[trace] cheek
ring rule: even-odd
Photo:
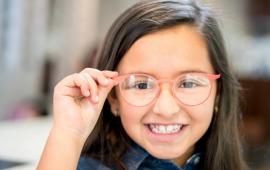
[[[133,127],[136,123],[137,124],[141,123],[144,116],[147,111],[145,108],[141,107],[136,107],[129,104],[120,96],[118,98],[119,103],[119,107],[120,115],[122,123],[124,126],[128,126],[132,124]]]
[[[142,144],[145,138],[145,133],[144,135],[145,128],[144,123],[147,123],[143,121],[145,121],[145,117],[147,117],[150,108],[148,107],[139,107],[133,106],[127,103],[123,97],[119,96],[118,96],[120,116],[121,122],[123,127],[130,138],[134,141]]]
[[[209,101],[202,104],[190,109],[189,112],[190,117],[192,120],[192,129],[194,130],[193,133],[197,133],[197,137],[201,137],[206,132],[210,125],[213,117],[214,99],[210,100],[207,100]]]
[[[191,118],[192,116],[193,121],[200,122],[203,124],[210,124],[211,121],[213,116],[213,107],[212,103],[211,105],[204,105],[204,104],[200,106],[195,108],[191,111],[190,112]]]
[[[120,103],[120,108],[119,106],[120,110],[119,109],[120,113],[120,116],[123,121],[136,122],[140,121],[143,118],[144,114],[143,114],[144,112],[142,108],[132,106],[126,103]]]
[[[197,121],[199,121],[203,124],[210,124],[213,116],[215,102],[216,94],[216,88],[214,87],[212,92],[209,97],[205,102],[200,105],[197,106],[193,108],[194,109],[190,112],[193,119]]]
[[[143,107],[138,107],[128,104],[120,93],[119,89],[117,87],[116,91],[116,95],[118,100],[119,106],[119,110],[121,119],[123,123],[130,122],[134,122],[138,121],[142,118],[144,114],[144,113],[148,110]]]
[[[121,118],[122,125],[128,135],[132,140],[136,141],[140,141],[144,138],[142,138],[143,134],[142,134],[144,126],[143,127],[143,122],[145,114],[147,112],[145,108],[136,107],[128,104],[124,101],[120,99],[119,102],[120,120]]]

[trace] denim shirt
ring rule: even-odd
[[[122,160],[128,170],[181,170],[197,170],[199,169],[198,165],[201,158],[202,153],[197,153],[193,155],[189,158],[184,166],[185,167],[181,167],[176,164],[170,160],[165,160],[156,158],[152,156],[147,152],[143,149],[137,145],[135,145],[125,154],[124,155]],[[88,170],[92,169],[97,170],[112,170],[117,169],[113,167],[109,167],[103,164],[98,160],[94,159],[90,157],[86,157],[82,156],[79,161],[78,165],[77,170]]]

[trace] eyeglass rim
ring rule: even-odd
[[[173,92],[173,96],[177,99],[177,102],[179,102],[184,105],[189,106],[196,106],[201,104],[205,102],[209,97],[211,93],[212,89],[212,84],[213,82],[221,77],[221,74],[217,74],[200,72],[186,72],[188,73],[183,73],[179,75],[173,79],[158,79],[151,75],[143,73],[129,73],[120,75],[116,77],[113,79],[119,82],[117,86],[119,86],[121,96],[124,98],[127,103],[133,106],[139,107],[143,107],[149,105],[155,101],[160,92],[160,88],[157,89],[158,91],[155,96],[149,103],[142,105],[137,106],[129,102],[123,94],[120,84],[124,81],[125,78],[132,75],[136,75],[149,77],[157,82],[158,85],[161,82],[167,81],[168,82],[174,82],[181,77],[185,75],[191,74],[202,75],[208,78],[210,82],[210,88],[208,96],[201,102],[197,104],[187,104],[182,101],[177,96],[176,98],[174,90],[176,89],[172,88]]]

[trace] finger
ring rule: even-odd
[[[88,92],[87,84],[85,81],[84,83],[82,79],[81,81],[81,77],[76,74],[73,74],[66,77],[57,84],[54,89],[54,96],[69,96],[75,98],[73,97],[78,97],[87,96],[89,92],[89,96],[90,94],[89,90]]]
[[[81,75],[77,73],[77,74],[74,75],[73,84],[74,85],[78,87],[80,87],[81,91],[83,95],[83,96],[87,97],[91,94],[90,93],[88,86],[88,83],[86,79],[85,81],[85,78]]]
[[[109,85],[110,81],[107,79],[109,78],[114,75],[106,76],[102,71],[95,69],[91,68],[87,68],[82,71],[83,72],[88,73],[97,83],[98,84],[105,87]]]
[[[112,85],[117,85],[118,83],[119,82],[115,79],[118,75],[118,72],[114,71],[111,71],[105,70],[101,72],[105,75],[103,76],[105,76],[110,80],[112,80],[110,81],[114,84]]]
[[[107,86],[109,82],[107,78],[103,75],[101,71],[95,69],[87,68],[88,69],[83,69],[85,70],[81,71],[87,74],[92,77],[93,77],[93,78],[97,83],[99,85],[103,86]]]
[[[114,71],[105,70],[101,72],[107,77],[111,77],[110,78],[117,76],[118,76],[118,72]]]
[[[98,103],[100,107],[103,105],[108,95],[112,89],[114,85],[113,84],[112,82],[108,87],[101,87],[99,91],[99,101],[101,102]]]
[[[87,68],[82,71],[82,72],[86,72],[92,77],[93,77],[94,80],[97,81],[98,84],[105,87],[115,82],[108,80],[119,73],[115,72],[109,71],[102,71],[95,69],[91,68]]]
[[[100,88],[100,90],[99,91],[101,95],[99,96],[102,98],[107,98],[108,93],[111,91],[114,86],[118,85],[119,82],[118,81],[113,79],[114,78],[108,78],[109,82],[109,85],[105,88],[106,87],[102,88],[104,87]]]
[[[92,79],[90,75],[84,72],[83,72],[81,73],[80,73],[88,83],[88,87],[91,94],[91,98],[92,102],[96,103],[97,101],[98,103],[98,90],[96,82]]]
[[[100,73],[96,73],[100,75],[98,76],[97,77],[99,82],[103,82],[104,84],[104,80],[105,78],[106,80],[106,86],[105,84],[96,87],[98,92],[94,92],[93,94],[95,94],[97,95],[93,98],[91,95],[92,100],[97,103],[99,101],[100,95],[103,101],[104,97],[102,96],[106,96],[115,84],[114,80],[110,78],[106,78],[103,74],[102,72],[98,72]],[[90,76],[89,74],[85,72],[85,73],[82,74],[89,79],[89,77],[91,81],[94,81]],[[92,91],[90,92],[92,93]]]
[[[90,68],[86,68],[80,73],[86,73],[95,81],[96,81],[99,86],[98,87],[99,94],[99,99],[103,101],[104,101],[110,91],[114,85],[118,84],[117,83],[114,79],[113,81],[113,77],[117,76],[118,74],[117,72],[109,71],[101,71],[96,69]]]
[[[82,93],[80,88],[78,87],[72,87],[66,86],[60,83],[58,83],[54,88],[54,98],[58,98],[63,96],[72,98],[77,99],[82,98],[84,97]]]
[[[82,97],[83,95],[80,88],[79,87],[75,87],[71,88],[67,86],[63,86],[57,89],[57,94],[61,94],[63,96],[68,96],[74,98]]]

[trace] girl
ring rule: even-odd
[[[99,53],[99,59],[96,69],[87,68],[80,72],[66,77],[56,85],[54,93],[54,122],[45,148],[39,164],[38,169],[140,169],[177,169],[192,170],[196,169],[213,170],[239,170],[246,169],[242,156],[237,125],[239,116],[238,103],[238,84],[229,67],[221,33],[216,20],[209,9],[196,1],[178,0],[149,0],[139,2],[121,15],[112,26]]]

